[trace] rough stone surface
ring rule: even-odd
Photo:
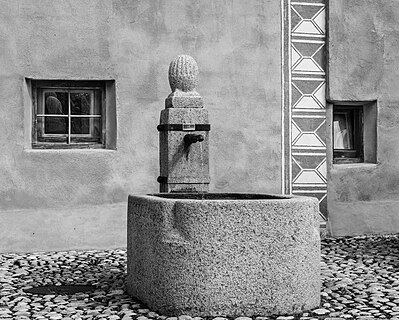
[[[172,93],[165,99],[165,108],[203,108],[203,101],[202,97],[198,95],[192,94],[191,93],[182,95],[180,91],[176,91]]]
[[[165,108],[203,108],[203,103],[201,97],[196,90],[196,86],[198,85],[198,80],[199,70],[196,61],[191,56],[185,55],[180,55],[172,61],[169,68],[169,82],[172,92],[165,101]]]
[[[209,131],[164,131],[160,133],[159,147],[160,153],[160,176],[168,177],[168,183],[161,183],[160,188],[161,192],[181,191],[192,192],[205,192],[209,190],[210,177],[209,174]],[[182,109],[172,108],[161,110],[160,124],[209,124],[208,113],[207,109],[186,108]],[[205,137],[203,141],[186,145],[183,138],[187,134],[199,134]]]
[[[187,55],[179,55],[170,63],[169,72],[169,82],[172,92],[179,90],[185,92],[193,92],[198,84],[198,78],[199,72],[197,64],[195,60],[191,56]]]
[[[163,180],[160,181],[160,192],[208,192],[210,180],[209,173],[209,131],[188,130],[170,131],[160,131],[160,176]],[[163,125],[185,124],[198,125],[209,124],[208,115],[208,111],[202,108],[202,100],[195,88],[198,83],[198,65],[191,56],[181,55],[171,62],[169,69],[169,81],[172,91],[173,91],[166,100],[166,109],[161,111],[160,124]],[[196,135],[201,137],[203,140],[195,143],[186,143],[185,140],[186,135]],[[177,105],[173,105],[176,101]]]
[[[178,313],[189,315],[210,316],[268,315],[274,313],[284,314],[295,313],[318,306],[320,301],[320,240],[319,236],[317,200],[312,198],[286,197],[271,199],[243,200],[194,200],[168,199],[157,196],[130,196],[128,207],[128,266],[127,289],[131,295],[146,303],[151,308],[158,312],[170,315]]]
[[[60,313],[63,320],[96,319],[108,319],[114,314],[124,320],[134,320],[143,315],[139,311],[148,310],[147,306],[136,301],[124,291],[126,274],[126,249],[99,251],[100,250],[40,253],[0,254],[0,319],[47,319]],[[324,320],[399,319],[399,274],[396,269],[399,258],[399,234],[386,236],[351,237],[322,240],[321,271],[322,281],[321,304],[313,310],[295,315],[287,314],[280,316],[300,320]],[[22,289],[40,285],[74,284],[73,283],[95,285],[97,289],[86,294],[40,296],[25,293]],[[179,316],[189,317],[178,312],[170,317],[150,311],[144,315],[150,320],[178,320]],[[251,319],[258,320],[277,320],[279,315],[269,316],[260,315]],[[313,311],[321,308],[329,310],[328,315],[316,315]],[[227,320],[233,318],[217,317],[205,320]],[[203,319],[197,316],[192,320],[204,320]]]

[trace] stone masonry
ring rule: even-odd
[[[210,179],[209,174],[209,132],[210,128],[208,116],[208,112],[203,106],[203,102],[202,98],[196,90],[196,86],[198,83],[198,67],[196,62],[191,56],[185,55],[179,55],[176,59],[171,62],[169,69],[169,81],[172,92],[165,101],[165,109],[161,112],[159,129],[160,133],[160,174],[158,181],[160,184],[160,192],[208,192]],[[186,138],[193,138],[195,142],[188,143]],[[195,139],[201,139],[196,142]]]

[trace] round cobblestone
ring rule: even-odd
[[[399,235],[386,235],[382,236],[366,236],[326,239],[322,240],[322,281],[321,304],[318,308],[302,314],[273,316],[263,315],[251,318],[239,315],[235,318],[216,317],[203,319],[198,317],[177,314],[173,318],[159,314],[127,295],[124,289],[126,273],[126,250],[122,249],[100,251],[96,250],[22,254],[0,254],[0,319],[67,319],[180,320],[302,320],[322,319],[324,320],[399,319]],[[70,284],[91,285],[96,287],[96,291],[69,295],[37,295],[25,293],[24,289],[45,285],[72,285]]]

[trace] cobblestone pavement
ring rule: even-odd
[[[126,264],[126,250],[115,250],[78,252],[74,251],[50,253],[18,254],[0,254],[0,319],[109,319],[166,320],[166,316],[159,315],[138,303],[125,294],[124,287]],[[322,302],[320,307],[300,315],[287,315],[275,317],[255,317],[255,320],[323,319],[327,320],[350,319],[399,319],[399,235],[352,237],[322,240]],[[22,290],[39,285],[60,285],[62,284],[87,284],[96,286],[98,290],[88,293],[81,293],[68,296],[57,295],[34,295],[26,293]],[[168,318],[172,320],[201,320],[182,315]],[[252,320],[243,316],[236,320]],[[214,320],[225,320],[219,317]]]

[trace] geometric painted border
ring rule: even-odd
[[[310,196],[319,198],[321,219],[326,220],[327,216],[326,200],[327,194],[326,156],[326,101],[325,97],[326,83],[326,5],[325,0],[308,0],[300,1],[282,0],[282,30],[283,40],[282,44],[283,104],[283,166],[283,192],[287,194],[293,194]]]

